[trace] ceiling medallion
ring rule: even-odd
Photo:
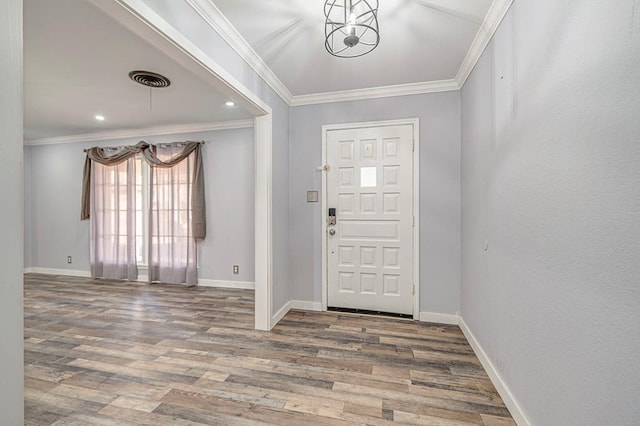
[[[378,9],[378,0],[326,0],[324,8],[325,20],[325,48],[332,56],[349,58],[362,56],[374,50],[378,45],[380,40],[377,15]]]

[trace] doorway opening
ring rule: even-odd
[[[119,0],[109,1],[91,0],[90,3],[120,24],[129,31],[163,53],[225,98],[230,99],[249,113],[252,118],[254,130],[254,169],[255,247],[254,251],[255,265],[255,328],[268,331],[273,325],[271,294],[272,280],[272,233],[271,229],[272,217],[272,180],[271,163],[272,113],[271,108],[257,96],[231,75],[209,56],[144,3],[134,0]]]

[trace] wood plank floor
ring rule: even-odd
[[[98,281],[73,277],[27,274],[25,278],[25,424],[32,425],[245,425],[263,424],[296,425],[387,424],[391,422],[430,425],[514,425],[509,413],[458,327],[421,323],[410,320],[359,316],[351,314],[292,311],[270,332],[253,331],[253,291]]]

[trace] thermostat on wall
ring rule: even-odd
[[[318,202],[318,191],[307,191],[307,202],[310,203],[314,202]]]

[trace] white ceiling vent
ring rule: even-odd
[[[171,83],[169,79],[166,77],[157,73],[146,71],[137,70],[135,71],[131,71],[129,74],[130,79],[142,85],[153,88],[161,88],[170,86]]]

